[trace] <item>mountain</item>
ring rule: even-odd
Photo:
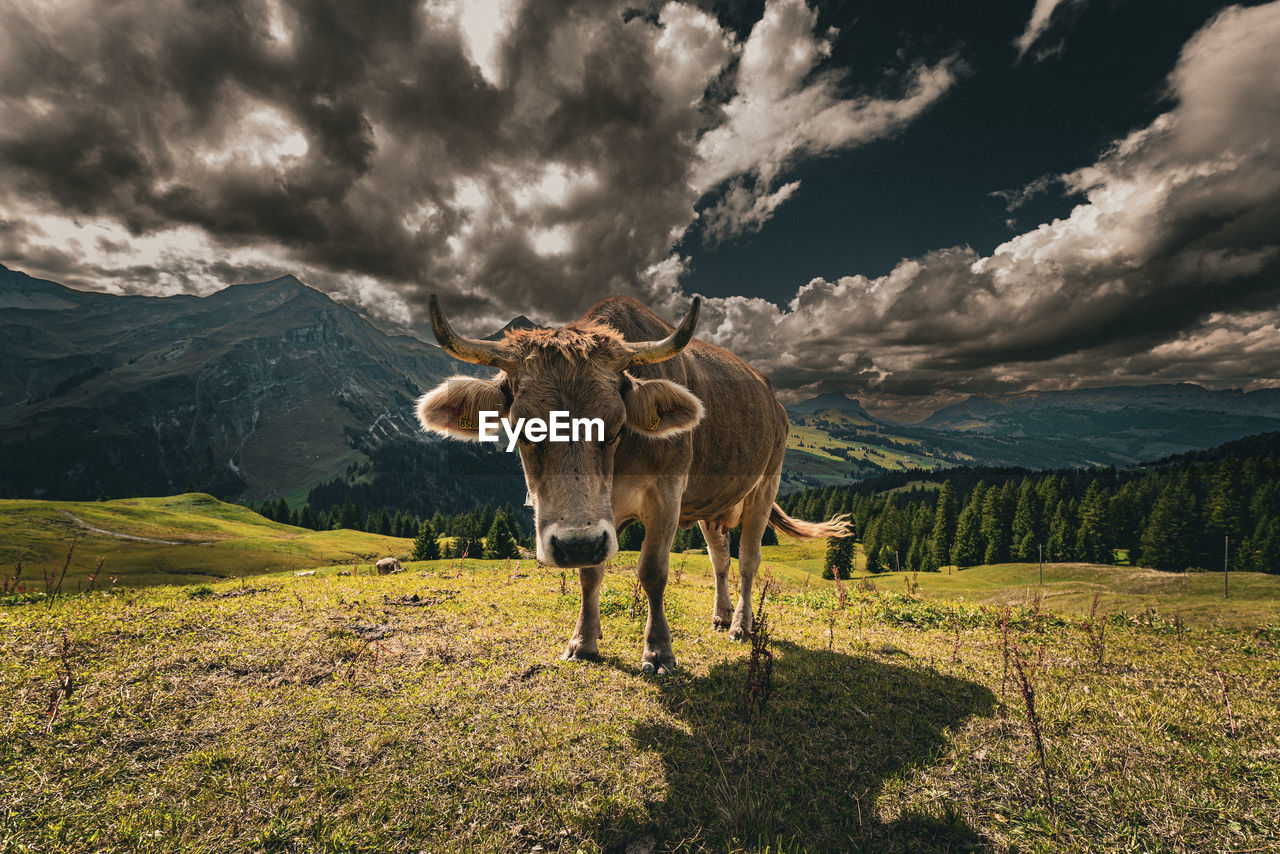
[[[939,410],[917,425],[900,425],[875,419],[844,395],[822,395],[787,408],[793,423],[784,478],[785,489],[844,484],[893,472],[959,466],[986,466],[1040,469],[1133,464],[1218,445],[1247,436],[1280,429],[1280,390],[1210,390],[1192,383],[1037,392],[992,396],[975,396]]]
[[[207,296],[143,297],[84,292],[0,268],[0,496],[82,499],[105,495],[158,495],[197,489],[240,501],[285,495],[296,504],[312,486],[336,478],[365,483],[379,478],[377,458],[393,447],[396,461],[415,472],[418,480],[402,485],[440,507],[524,495],[515,461],[482,448],[424,436],[413,413],[413,399],[444,377],[468,368],[414,337],[384,334],[357,313],[289,276],[259,283],[234,285]],[[493,475],[468,480],[465,471]]]
[[[484,340],[500,340],[507,332],[525,329],[533,329],[544,328],[523,315],[519,315],[506,324],[500,329],[487,336],[484,336]],[[431,334],[428,329],[428,334]]]
[[[858,400],[849,397],[842,393],[828,392],[786,407],[788,414],[794,418],[828,412],[836,413],[846,418],[866,424],[879,424],[877,420],[865,411]]]
[[[938,410],[918,426],[934,431],[1015,440],[1055,442],[1086,458],[1081,463],[1132,463],[1208,447],[1280,427],[1280,389],[1263,389],[1247,393],[1237,389],[1213,390],[1191,383],[1131,386],[971,397],[964,402]]]

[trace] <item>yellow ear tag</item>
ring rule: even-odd
[[[660,424],[661,418],[660,414],[655,409],[653,421],[647,425],[646,429],[651,430],[656,430]]]
[[[460,413],[459,420],[459,428],[466,430],[474,429],[475,425],[468,413]]]

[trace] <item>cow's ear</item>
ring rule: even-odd
[[[488,380],[461,376],[456,376],[448,379],[418,400],[417,409],[418,418],[423,429],[465,440],[477,441],[479,432],[479,412],[484,411],[505,412],[509,402],[499,379]]]
[[[624,373],[622,393],[629,427],[643,434],[658,437],[674,436],[692,430],[700,421],[704,412],[702,402],[683,386],[663,379],[642,380]]]

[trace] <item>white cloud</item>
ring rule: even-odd
[[[572,245],[570,231],[563,225],[544,228],[534,228],[529,231],[530,240],[535,250],[539,255],[546,256],[562,255],[568,252]]]
[[[279,110],[268,105],[246,101],[242,105],[238,116],[229,123],[224,136],[215,147],[205,149],[198,156],[205,166],[220,169],[237,166],[256,169],[263,168],[278,169],[297,162],[307,154],[309,145],[301,130]]]
[[[1065,2],[1071,2],[1075,0],[1036,0],[1031,16],[1022,34],[1016,39],[1014,43],[1018,50],[1018,59],[1021,60],[1030,49],[1049,27],[1054,11]]]
[[[918,65],[911,70],[900,98],[846,97],[841,93],[842,78],[838,73],[818,71],[819,64],[830,55],[834,33],[816,34],[817,14],[802,0],[771,0],[745,43],[735,77],[736,93],[723,108],[723,122],[700,137],[697,148],[698,162],[692,181],[696,191],[703,194],[738,176],[753,176],[749,192],[742,180],[731,186],[729,197],[710,216],[720,240],[760,226],[795,188],[775,190],[774,181],[799,159],[837,152],[897,132],[935,102],[955,81],[953,58],[932,66]],[[755,213],[741,222],[743,227],[735,230],[734,210]]]
[[[499,86],[503,83],[501,60],[501,51],[503,43],[510,33],[519,12],[520,0],[428,0],[427,10],[432,16],[454,21],[462,34],[472,61],[490,85]]]
[[[662,30],[654,46],[655,62],[655,85],[676,109],[697,105],[703,99],[706,89],[734,55],[734,45],[731,36],[722,29],[714,17],[699,9],[682,3],[668,2],[661,10],[659,20]]]
[[[790,182],[771,192],[761,192],[754,188],[749,188],[742,181],[734,180],[718,203],[703,213],[704,229],[704,239],[711,245],[746,233],[759,232],[777,208],[791,196],[801,186],[799,181]]]

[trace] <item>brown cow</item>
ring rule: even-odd
[[[675,666],[663,604],[670,550],[677,526],[701,525],[717,580],[713,624],[740,641],[752,633],[751,587],[760,562],[762,537],[767,524],[793,539],[845,535],[849,526],[840,518],[818,524],[791,519],[775,503],[788,431],[787,414],[775,398],[768,379],[725,350],[693,338],[700,302],[697,298],[676,331],[637,300],[627,297],[606,298],[581,319],[560,329],[510,330],[500,342],[466,339],[454,333],[432,295],[430,309],[433,331],[443,350],[463,361],[501,368],[491,379],[453,377],[419,399],[418,414],[424,429],[475,441],[481,411],[496,411],[511,419],[548,416],[555,410],[604,421],[604,441],[559,443],[521,441],[519,451],[535,512],[538,560],[555,566],[579,568],[583,596],[580,616],[563,658],[598,658],[599,596],[606,561],[617,552],[616,530],[637,519],[646,527],[637,571],[649,604],[642,667],[645,672],[669,673]],[[741,523],[739,600],[731,616],[727,578],[730,559],[726,532]]]

